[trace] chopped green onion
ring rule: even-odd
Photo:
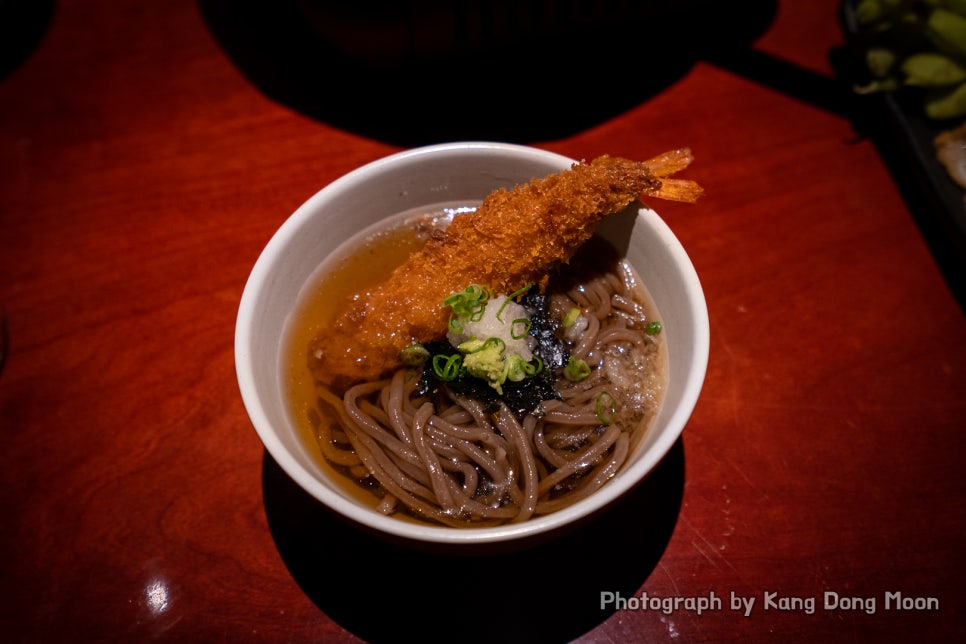
[[[472,308],[471,313],[469,317],[470,321],[477,322],[481,320],[484,314],[486,306],[484,302],[479,302]]]
[[[658,321],[652,321],[647,323],[645,331],[646,335],[656,335],[660,333],[662,329],[662,324]]]
[[[596,403],[596,414],[603,424],[608,425],[614,422],[616,414],[616,402],[611,394],[607,391],[603,391],[597,396]]]
[[[538,356],[534,356],[532,361],[528,364],[533,364],[534,371],[528,375],[536,375],[540,374],[543,370],[544,366],[542,359]]]
[[[457,293],[453,293],[444,299],[444,305],[456,307],[463,303],[471,305],[476,302],[488,300],[489,295],[488,290],[483,286],[476,284],[471,284],[462,291]]]
[[[496,319],[502,323],[502,319],[501,317],[502,313],[508,304],[512,300],[508,297],[507,297],[496,314]]]
[[[571,356],[569,359],[567,364],[564,369],[564,374],[567,379],[573,381],[579,381],[584,379],[589,376],[591,371],[589,366],[584,360],[576,359]]]
[[[543,364],[539,357],[535,356],[533,361],[529,362],[524,361],[520,356],[512,355],[507,360],[507,366],[508,366],[506,378],[514,382],[518,382],[530,377],[534,376],[541,372],[543,368]]]
[[[527,318],[516,318],[511,324],[511,329],[510,333],[512,339],[521,339],[527,336],[531,328],[532,324],[531,320]],[[521,333],[517,333],[515,330],[517,324],[523,325],[523,329]]]
[[[524,294],[532,288],[533,283],[528,283],[516,291],[515,291],[508,296],[508,299],[514,299],[519,296]]]
[[[533,282],[528,284],[507,296],[496,315],[496,319],[502,323],[501,314],[511,300],[512,301],[517,297],[527,292],[533,286]]]
[[[487,300],[492,296],[486,287],[476,284],[471,284],[459,293],[453,293],[443,299],[443,305],[451,307],[452,311],[448,325],[450,330],[455,333],[461,333],[463,329],[462,320],[478,321],[482,318]]]
[[[498,346],[501,353],[506,349],[506,342],[501,338],[493,336],[487,339],[478,347],[471,349],[468,353],[475,353],[494,346]],[[462,348],[467,342],[460,346]]]
[[[434,357],[432,363],[434,371],[439,378],[445,382],[451,381],[459,376],[462,364],[462,357],[459,353],[448,356],[439,353]]]
[[[581,313],[580,309],[576,307],[572,307],[568,312],[564,318],[562,323],[565,328],[569,328],[575,324]]]

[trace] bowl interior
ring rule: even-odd
[[[454,201],[477,201],[496,188],[507,187],[568,168],[574,161],[563,156],[522,146],[485,143],[460,143],[420,148],[381,159],[340,178],[309,199],[283,224],[258,258],[242,296],[236,328],[235,346],[238,381],[247,411],[266,449],[287,474],[312,496],[349,519],[379,531],[408,539],[456,544],[501,541],[546,532],[590,513],[628,491],[660,461],[677,439],[694,406],[703,381],[708,351],[707,309],[694,268],[677,239],[653,210],[635,207],[608,220],[598,231],[625,253],[642,278],[661,315],[668,343],[669,383],[662,410],[625,468],[598,493],[560,512],[512,526],[460,529],[420,525],[380,515],[350,499],[318,466],[293,423],[286,400],[282,364],[284,333],[303,289],[322,261],[348,238],[387,217],[419,207]]]

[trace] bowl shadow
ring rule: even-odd
[[[48,31],[56,9],[56,3],[52,0],[0,0],[0,82],[21,66],[31,55]]]
[[[408,641],[515,642],[567,642],[591,630],[614,613],[600,607],[602,591],[619,592],[623,597],[633,596],[656,567],[673,533],[683,498],[685,468],[683,441],[679,439],[669,453],[642,483],[598,515],[565,533],[556,533],[538,543],[504,551],[468,550],[459,555],[434,551],[426,544],[416,547],[371,535],[325,508],[290,479],[266,451],[263,462],[263,495],[270,531],[281,556],[294,580],[320,610],[354,635],[368,642]]]
[[[358,0],[353,3],[319,0],[254,1],[198,0],[199,11],[215,41],[252,84],[270,98],[312,118],[367,137],[406,147],[456,140],[490,140],[529,143],[566,137],[608,120],[654,96],[684,76],[697,60],[743,50],[771,25],[777,10],[776,0],[723,3],[712,0],[680,0],[676,2],[599,3],[540,0],[465,3],[440,0]]]

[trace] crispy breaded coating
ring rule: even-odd
[[[590,238],[598,221],[625,208],[643,194],[660,197],[664,178],[690,163],[690,152],[681,149],[644,163],[604,156],[510,190],[500,189],[488,195],[477,210],[456,216],[446,230],[435,232],[422,250],[416,252],[376,288],[353,298],[346,311],[309,346],[309,365],[316,380],[339,389],[359,381],[378,378],[401,366],[400,352],[410,344],[441,338],[446,334],[449,312],[441,303],[447,296],[472,284],[486,285],[496,294],[511,293],[531,282],[543,285],[551,268],[568,261],[580,245]],[[693,201],[701,190],[692,182],[682,182],[691,186],[684,189],[685,200]],[[681,180],[672,180],[671,198],[680,198]]]

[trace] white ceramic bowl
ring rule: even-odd
[[[396,213],[449,201],[478,200],[500,186],[508,187],[569,168],[574,160],[549,152],[517,145],[482,142],[463,142],[418,148],[380,159],[341,177],[310,198],[276,232],[256,262],[241,299],[235,334],[236,371],[242,397],[257,434],[273,459],[304,491],[347,519],[384,535],[417,542],[454,545],[490,544],[534,537],[579,521],[612,503],[644,479],[676,443],[695,405],[704,380],[709,350],[709,325],[705,298],[691,261],[673,233],[653,210],[633,208],[606,221],[597,231],[625,253],[642,278],[662,318],[669,359],[669,380],[664,403],[648,434],[619,473],[598,492],[564,510],[517,524],[491,528],[452,528],[423,525],[384,516],[352,500],[318,465],[296,428],[285,400],[282,358],[283,334],[303,287],[329,253],[364,228]]]

